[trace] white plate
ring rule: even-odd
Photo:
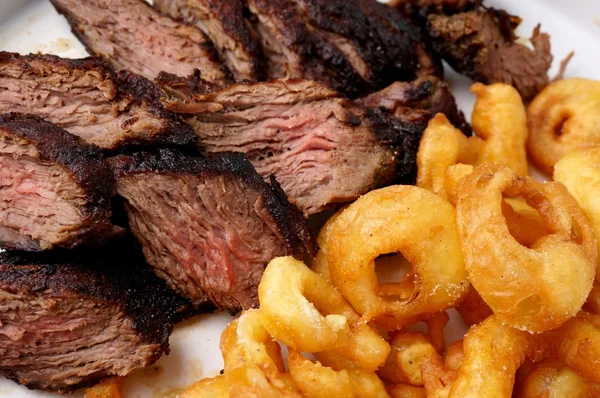
[[[556,73],[559,62],[573,49],[576,53],[567,72],[568,78],[577,76],[600,80],[600,2],[593,0],[492,0],[485,3],[506,10],[522,17],[524,21],[519,33],[527,38],[536,24],[542,23],[542,30],[551,33],[555,62],[551,73]],[[198,317],[178,326],[171,338],[171,354],[161,359],[153,367],[135,372],[127,378],[124,391],[125,398],[163,397],[180,390],[202,378],[217,375],[223,365],[218,346],[221,331],[232,318],[226,312]],[[21,53],[38,52],[52,53],[64,57],[81,57],[87,55],[83,47],[70,32],[70,28],[64,19],[55,12],[49,2],[40,0],[23,1],[15,0],[0,0],[0,50],[12,51]],[[449,72],[446,78],[451,82],[460,107],[470,115],[474,99],[468,92],[469,80]],[[54,394],[32,392],[0,377],[0,397],[20,398],[25,397],[59,397]],[[447,331],[447,338],[452,339],[459,338],[463,331],[454,315],[453,321]],[[83,396],[79,393],[72,396],[78,398]]]

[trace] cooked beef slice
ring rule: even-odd
[[[99,241],[112,235],[113,229],[109,219],[111,214],[110,203],[114,187],[111,171],[106,166],[98,149],[50,123],[36,117],[14,114],[0,115],[0,248],[36,251],[44,250],[57,246],[70,248],[91,241]]]
[[[314,245],[302,216],[279,192],[277,187],[271,187],[261,179],[244,156],[231,154],[209,159],[188,157],[172,150],[162,149],[154,153],[139,153],[129,156],[123,155],[110,160],[116,176],[118,194],[124,198],[131,229],[142,246],[146,259],[154,268],[157,275],[166,280],[174,290],[193,301],[197,306],[210,300],[219,308],[233,311],[258,305],[257,288],[265,266],[274,257],[292,254],[300,258],[314,251]]]
[[[499,82],[513,85],[521,94],[525,100],[531,99],[549,83],[548,72],[553,58],[551,52],[549,35],[540,32],[539,25],[534,31],[531,40],[533,50],[518,41],[514,31],[520,23],[520,19],[500,10],[488,9],[479,9],[472,11],[450,15],[432,14],[428,16],[427,29],[435,48],[456,71],[487,84]]]
[[[35,254],[18,252],[0,253],[0,372],[16,382],[30,388],[65,393],[92,384],[105,377],[115,375],[124,376],[136,369],[151,365],[164,353],[169,353],[168,339],[174,322],[189,305],[188,301],[178,296],[151,272],[150,268],[129,245],[112,245],[91,250],[54,251]]]
[[[217,53],[208,37],[199,28],[175,21],[159,13],[143,0],[50,0],[57,11],[65,16],[71,25],[73,32],[87,48],[90,53],[101,58],[117,70],[129,70],[152,80],[161,70],[181,76],[191,75],[196,68],[200,70],[204,79],[217,83],[224,83],[229,79],[228,71],[219,62]]]
[[[436,77],[424,77],[411,82],[396,82],[384,89],[360,100],[362,104],[371,108],[383,108],[393,112],[395,116],[409,123],[416,117],[420,120],[424,117],[430,118],[439,113],[445,114],[452,124],[463,131],[466,135],[470,136],[472,132],[471,128],[464,116],[463,112],[459,110],[449,85]]]
[[[209,91],[191,93],[193,89],[163,75],[161,83],[166,88],[170,80],[173,84],[165,90],[173,96],[164,99],[167,108],[183,113],[179,115],[192,126],[198,135],[200,148],[207,153],[238,152],[245,153],[260,175],[267,179],[273,174],[288,196],[307,216],[318,212],[333,204],[349,202],[375,188],[394,183],[412,183],[416,172],[415,157],[421,135],[429,115],[419,110],[414,111],[403,120],[373,109],[368,109],[343,98],[322,84],[308,80],[276,80],[268,83],[236,84],[224,89],[214,91],[200,84],[196,89]]]
[[[211,39],[219,53],[221,59],[231,72],[236,81],[256,81],[261,80],[266,76],[264,62],[259,44],[244,17],[244,6],[242,0],[154,0],[153,4],[159,11],[172,17],[198,27]]]
[[[124,145],[153,144],[186,144],[193,140],[194,134],[188,126],[180,121],[172,114],[164,110],[160,104],[149,99],[142,94],[132,92],[134,85],[153,84],[140,76],[132,76],[128,79],[119,78],[114,72],[94,59],[71,60],[49,55],[21,55],[13,53],[0,52],[0,113],[15,112],[31,114],[44,118],[89,143],[104,149],[114,150]]]
[[[448,15],[459,12],[466,11],[480,7],[482,4],[482,0],[391,0],[386,4],[391,7],[397,7],[407,15],[414,17],[421,17],[431,13],[445,14]]]

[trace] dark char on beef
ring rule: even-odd
[[[454,103],[452,96],[439,96],[442,101],[427,101],[426,97],[434,92],[432,81],[427,81],[406,91],[417,91],[419,105],[424,109],[404,107],[400,109],[397,99],[393,98],[396,91],[371,98],[372,109],[346,99],[320,83],[308,80],[281,80],[252,84],[235,84],[219,90],[198,80],[192,84],[185,80],[163,74],[157,80],[166,93],[163,102],[167,108],[177,113],[194,128],[199,139],[199,148],[207,153],[238,152],[246,154],[260,175],[267,179],[273,174],[290,199],[308,216],[319,212],[332,205],[349,202],[373,189],[395,183],[414,183],[416,172],[416,155],[421,135],[430,117],[433,102],[442,112],[445,105],[450,109]],[[380,107],[394,108],[400,117],[394,117],[390,112],[380,111]],[[454,111],[457,121],[459,112],[455,107]]]
[[[113,234],[114,229],[110,221],[110,203],[114,188],[114,180],[98,149],[50,123],[34,116],[14,114],[0,115],[0,247],[30,251],[45,250],[56,246],[70,248],[92,241],[99,242]]]
[[[228,154],[212,158],[189,157],[168,149],[161,149],[153,153],[145,152],[110,159],[117,181],[117,191],[124,199],[131,230],[141,244],[147,261],[153,266],[157,275],[164,279],[177,292],[193,301],[196,306],[211,300],[219,308],[234,311],[257,306],[257,288],[265,266],[274,257],[292,254],[299,258],[314,254],[315,247],[301,213],[289,203],[274,181],[272,187],[260,178],[252,166],[242,155]]]
[[[118,76],[96,59],[65,59],[50,55],[21,55],[13,53],[0,52],[0,113],[16,112],[36,115],[56,124],[89,143],[96,145],[103,149],[115,150],[123,146],[133,146],[143,144],[174,145],[183,145],[192,142],[194,135],[193,131],[164,108],[147,93],[155,89],[151,82],[140,76],[127,72]]]
[[[204,79],[217,83],[227,82],[230,77],[229,71],[219,63],[218,55],[210,39],[197,27],[178,22],[159,13],[143,0],[50,0],[57,11],[65,16],[71,25],[73,32],[86,47],[89,53],[99,57],[108,63],[116,70],[129,70],[152,80],[161,70],[185,77],[192,74],[195,69],[200,69]]]
[[[219,53],[222,62],[228,67],[236,81],[257,81],[262,80],[266,77],[264,61],[261,49],[248,23],[244,17],[244,3],[240,0],[153,0],[153,6],[161,12],[170,16],[175,19],[184,21],[201,29],[211,39]]]
[[[65,393],[93,384],[102,378],[114,375],[125,376],[133,370],[152,365],[161,355],[169,352],[168,339],[174,324],[189,312],[189,302],[178,296],[153,274],[141,255],[127,239],[93,249],[46,252],[42,253],[0,252],[0,372],[16,382],[30,388]]]

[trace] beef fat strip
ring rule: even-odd
[[[274,257],[292,254],[302,258],[308,252],[313,254],[314,247],[302,215],[286,199],[277,186],[271,187],[261,179],[248,161],[242,155],[226,155],[209,159],[188,157],[172,150],[162,149],[155,153],[138,153],[131,156],[120,156],[110,160],[117,178],[118,194],[124,198],[131,230],[142,245],[146,259],[155,269],[156,274],[166,280],[172,288],[198,305],[210,300],[220,308],[235,311],[257,306],[257,288],[265,266]]]
[[[548,71],[552,62],[550,39],[548,35],[540,32],[539,25],[534,31],[531,40],[533,50],[518,41],[515,30],[521,22],[520,18],[512,16],[501,10],[479,8],[475,10],[452,15],[430,14],[427,21],[427,30],[435,49],[455,70],[485,84],[500,82],[510,84],[518,90],[525,100],[531,99],[549,83]]]
[[[0,372],[16,382],[29,388],[66,393],[94,383],[104,377],[115,375],[124,376],[135,369],[150,366],[164,353],[169,353],[168,338],[172,330],[172,324],[187,302],[174,293],[153,274],[140,256],[132,256],[128,250],[120,245],[115,247],[58,252],[30,253],[6,252],[0,254]]]
[[[0,114],[12,111],[36,115],[54,123],[86,141],[101,148],[114,150],[124,145],[151,144],[187,144],[193,140],[194,134],[188,126],[163,109],[160,103],[152,101],[144,92],[153,88],[151,83],[140,76],[129,75],[120,77],[94,59],[72,60],[49,55],[31,55],[23,56],[14,53],[0,52]]]
[[[0,117],[0,248],[34,251],[44,250],[56,246],[71,248],[90,240],[99,241],[112,234],[113,228],[109,219],[111,214],[110,203],[114,188],[112,174],[105,165],[98,149],[50,123],[36,117],[9,114]]]
[[[244,6],[242,0],[154,0],[152,5],[160,11],[172,17],[198,27],[209,36],[220,54],[220,58],[229,69],[237,81],[255,81],[262,80],[265,76],[264,62],[259,44],[244,17]]]
[[[117,70],[129,70],[152,80],[159,72],[164,71],[182,76],[190,75],[199,68],[204,79],[218,84],[228,81],[228,71],[219,63],[217,54],[212,44],[206,35],[196,27],[177,22],[159,13],[143,0],[50,0],[55,8],[67,18],[75,35],[81,40],[90,53],[99,57],[110,64]]]
[[[186,86],[189,81],[178,81],[171,76],[162,75],[158,83],[169,93],[164,101],[168,108],[181,113],[181,117],[192,125],[198,136],[200,148],[209,153],[241,152],[246,154],[259,173],[265,178],[274,175],[287,195],[307,216],[319,212],[331,204],[349,202],[373,189],[396,182],[413,183],[416,170],[416,153],[422,132],[427,122],[427,114],[418,110],[410,111],[413,116],[408,122],[372,109],[368,109],[340,97],[339,94],[316,82],[307,80],[278,80],[266,83],[232,85],[228,88],[213,90],[205,84]]]

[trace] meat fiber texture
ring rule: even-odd
[[[115,375],[124,376],[136,369],[152,365],[161,355],[169,352],[168,339],[175,321],[180,320],[189,303],[175,294],[159,279],[154,276],[140,255],[127,239],[94,249],[44,252],[40,253],[0,252],[0,372],[9,378],[31,389],[40,389],[64,393],[93,384],[102,378]]]
[[[263,181],[243,156],[230,154],[214,158],[192,158],[171,150],[161,149],[154,153],[146,152],[120,156],[110,160],[117,179],[117,192],[124,200],[131,230],[142,245],[146,259],[154,268],[157,275],[166,280],[172,288],[198,306],[210,301],[220,308],[234,312],[258,305],[257,287],[266,264],[275,257],[292,254],[299,258],[314,254],[315,248],[301,213],[289,203],[274,181],[271,186]]]
[[[124,73],[119,76],[100,62],[93,59],[71,60],[49,55],[21,55],[13,53],[0,52],[0,113],[15,112],[33,114],[54,123],[87,142],[103,149],[114,150],[128,146],[155,144],[164,145],[182,145],[190,143],[193,139],[194,135],[190,128],[164,109],[148,95],[154,88],[151,82],[131,73]]]
[[[94,241],[99,242],[113,235],[115,229],[111,223],[111,199],[114,189],[114,180],[98,149],[50,123],[36,117],[16,114],[0,116],[0,248],[37,251],[58,247],[70,248]]]

